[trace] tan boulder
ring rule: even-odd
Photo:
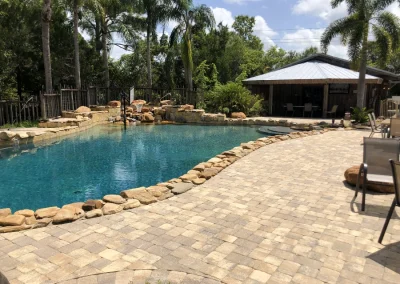
[[[103,206],[102,211],[104,215],[108,215],[115,214],[122,211],[124,207],[123,205],[119,204],[109,203],[107,203]]]
[[[155,119],[151,113],[147,112],[143,114],[142,119],[143,122],[154,122]]]
[[[231,118],[238,119],[245,119],[246,117],[246,115],[242,112],[234,112],[231,114]]]
[[[168,184],[162,185],[151,186],[147,188],[148,191],[155,190],[159,191],[163,193],[165,193],[169,191],[172,187],[172,186],[169,182]]]
[[[82,209],[85,211],[88,211],[96,209],[100,209],[104,206],[104,202],[101,200],[88,200],[82,205]]]
[[[143,187],[139,188],[137,188],[123,191],[121,192],[121,196],[122,196],[129,199],[136,199],[142,204],[149,204],[157,202],[157,199],[149,192]]]
[[[192,180],[192,183],[196,185],[200,185],[204,183],[206,180],[205,178],[199,178]]]
[[[112,194],[114,195],[107,195],[103,197],[103,201],[111,203],[120,204],[122,204],[126,202],[126,200],[122,197],[120,195],[116,195]]]
[[[84,211],[81,209],[68,205],[70,206],[64,207],[58,211],[56,215],[53,218],[53,223],[57,224],[60,223],[69,222],[74,221],[85,216]]]
[[[220,158],[213,157],[215,158],[210,158],[212,159],[208,160],[208,163],[213,163],[211,164],[218,163],[222,162],[222,159]]]
[[[198,176],[200,173],[200,171],[196,170],[190,170],[186,173],[189,174],[193,174]]]
[[[29,229],[33,227],[32,226],[24,225],[21,225],[17,226],[10,226],[0,227],[0,233],[5,233],[16,232]]]
[[[189,182],[193,180],[198,178],[198,175],[196,174],[185,174],[180,177],[180,179],[184,182],[188,182],[189,180]]]
[[[205,165],[201,163],[201,164],[196,165],[193,169],[193,170],[201,172],[202,171],[205,169]]]
[[[367,187],[369,190],[382,193],[394,193],[394,186],[391,182],[390,184],[386,183],[376,183],[368,182]],[[346,181],[350,184],[354,186],[356,185],[358,175],[360,167],[361,166],[353,166],[351,167],[345,171],[344,176]],[[360,180],[360,185],[364,184],[363,183],[363,178],[361,175]]]
[[[20,210],[15,212],[14,214],[17,215],[21,215],[27,217],[29,217],[34,216],[34,212],[33,210],[25,209],[24,210]]]
[[[178,178],[173,178],[175,179],[171,179],[169,182],[173,184],[175,183],[179,183],[183,181],[182,180]]]
[[[192,105],[187,104],[185,105],[181,105],[181,108],[185,110],[193,110],[194,108],[194,106]]]
[[[122,205],[124,210],[126,210],[136,208],[140,206],[141,205],[139,201],[135,199],[129,199],[128,201],[123,204]]]
[[[89,219],[92,218],[103,216],[103,211],[100,209],[93,209],[93,210],[86,212],[85,216]]]
[[[35,225],[37,222],[36,218],[34,217],[36,216],[31,215],[33,216],[26,217],[25,220],[25,224],[28,225]]]
[[[9,216],[0,217],[0,226],[18,226],[22,225],[25,221],[25,216],[19,215],[7,215]]]
[[[173,101],[171,100],[163,100],[160,102],[162,106],[167,105],[173,105]]]
[[[91,109],[85,106],[81,106],[75,110],[75,113],[84,113],[91,112]]]
[[[174,194],[170,191],[166,193],[165,193],[157,199],[160,201],[167,199],[168,199],[174,196]]]
[[[131,103],[131,105],[140,104],[144,104],[142,105],[146,104],[146,101],[145,100],[133,100]]]
[[[51,223],[52,221],[52,219],[50,218],[44,218],[42,219],[38,219],[36,225],[35,223],[34,228],[40,228],[45,227]]]
[[[115,101],[112,101],[108,102],[108,106],[113,107],[121,107],[121,102],[119,101],[113,100]]]
[[[0,209],[0,217],[4,217],[10,215],[11,215],[11,209],[9,208],[3,208],[5,209]]]
[[[54,217],[60,209],[61,208],[55,207],[47,207],[49,208],[44,208],[36,210],[35,212],[35,216],[37,219],[48,218]]]
[[[82,209],[82,208],[84,204],[84,202],[74,202],[76,203],[67,204],[62,207],[62,209],[68,209],[75,208]]]
[[[209,179],[217,174],[220,171],[216,168],[207,168],[202,172],[201,172],[199,177],[202,178]]]
[[[15,132],[7,131],[0,131],[0,140],[10,140],[17,135],[16,134]]]

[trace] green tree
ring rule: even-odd
[[[251,17],[246,15],[240,15],[235,17],[235,20],[232,26],[233,28],[243,40],[248,41],[252,40],[253,34],[253,30],[255,23],[255,17]]]
[[[387,61],[392,50],[394,50],[399,46],[400,32],[399,20],[397,16],[385,10],[386,7],[395,2],[395,0],[332,0],[331,4],[333,8],[337,8],[343,2],[347,3],[348,12],[348,16],[331,23],[322,36],[321,41],[322,50],[326,52],[330,43],[334,37],[340,35],[343,44],[348,44],[348,54],[353,64],[359,71],[359,76],[357,96],[357,106],[362,109],[365,104],[365,80],[368,55],[368,48],[369,44],[368,37],[371,31],[374,36],[379,56],[379,60],[382,65]]]
[[[51,0],[43,0],[42,19],[42,36],[43,54],[45,74],[45,87],[46,93],[50,93],[53,91],[52,80],[51,58],[50,45],[50,23],[52,19],[52,15]],[[42,114],[44,113],[42,107]]]
[[[204,5],[193,7],[192,0],[178,0],[175,4],[171,14],[172,18],[178,21],[178,24],[171,33],[170,42],[170,46],[180,41],[181,47],[181,56],[185,71],[186,86],[189,90],[193,90],[193,85],[192,74],[194,69],[192,47],[193,32],[203,30],[206,28],[213,28],[215,25],[215,21],[212,10],[208,6]]]

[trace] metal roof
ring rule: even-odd
[[[359,72],[317,60],[309,61],[290,66],[271,72],[258,76],[244,80],[244,83],[251,84],[317,84],[338,83],[357,84],[359,76]],[[381,84],[383,80],[381,78],[370,75],[366,75],[366,83],[375,84]]]

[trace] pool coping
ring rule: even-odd
[[[231,149],[223,152],[210,159],[195,166],[185,174],[179,177],[147,187],[141,187],[132,189],[122,190],[119,195],[115,194],[105,195],[102,199],[68,204],[61,207],[50,207],[38,209],[35,211],[29,209],[19,210],[12,214],[9,208],[0,209],[0,233],[6,233],[45,227],[51,224],[54,225],[73,222],[83,218],[91,218],[114,214],[119,212],[162,201],[190,190],[194,187],[202,184],[207,180],[212,178],[224,169],[252,152],[257,150],[262,147],[275,143],[288,140],[323,134],[330,131],[337,130],[327,128],[322,130],[316,130],[300,132],[295,132],[285,135],[279,135],[259,138],[255,141],[249,141]]]

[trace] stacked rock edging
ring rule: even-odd
[[[44,227],[52,223],[57,224],[75,221],[84,218],[94,218],[106,215],[115,214],[124,210],[130,210],[139,207],[159,202],[172,197],[186,192],[197,186],[202,184],[219,173],[224,169],[243,157],[260,148],[277,142],[300,138],[315,135],[322,134],[332,129],[324,129],[305,132],[294,132],[288,135],[280,135],[262,138],[242,144],[224,152],[210,159],[195,166],[185,174],[177,178],[148,187],[142,187],[124,190],[119,195],[111,194],[104,196],[102,200],[90,200],[65,205],[61,208],[57,207],[51,207],[39,209],[34,211],[27,209],[16,211],[13,215],[10,208],[0,209],[0,233],[12,232]]]

